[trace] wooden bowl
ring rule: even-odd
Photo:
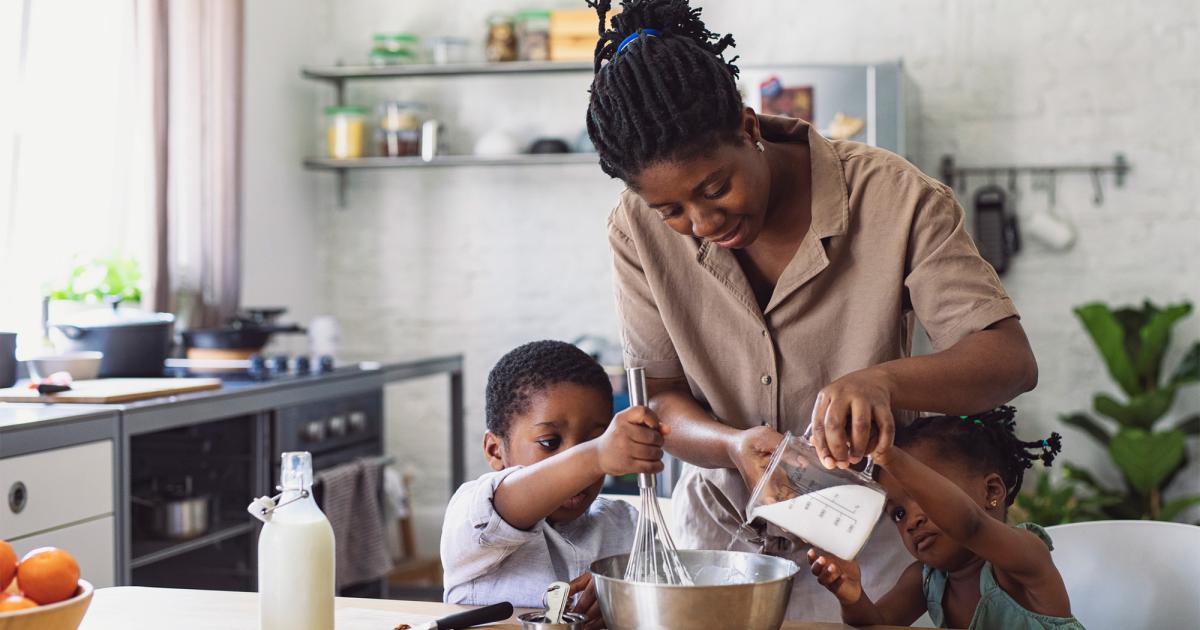
[[[93,586],[81,578],[75,595],[67,600],[30,609],[8,612],[0,612],[0,630],[77,630],[90,604],[93,594]]]

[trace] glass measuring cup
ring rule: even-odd
[[[747,521],[744,528],[753,534],[751,541],[772,549],[789,550],[798,539],[844,559],[853,559],[866,543],[883,510],[886,494],[882,486],[873,480],[873,466],[868,458],[866,466],[862,471],[825,468],[806,437],[793,435],[789,432],[774,452],[763,476],[755,486],[746,509]]]

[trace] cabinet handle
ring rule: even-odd
[[[27,503],[28,496],[26,487],[24,483],[17,480],[10,488],[8,495],[8,506],[12,513],[17,514],[23,511]]]

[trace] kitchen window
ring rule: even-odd
[[[40,300],[48,284],[64,277],[78,260],[112,256],[136,258],[145,270],[152,253],[153,157],[146,82],[139,80],[134,2],[92,2],[84,0],[27,0],[0,3],[0,85],[10,86],[9,97],[0,100],[0,312],[0,328],[36,334],[40,321]]]

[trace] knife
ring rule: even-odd
[[[507,620],[513,613],[513,606],[508,601],[453,614],[437,620],[414,625],[411,630],[460,630],[478,625]]]

